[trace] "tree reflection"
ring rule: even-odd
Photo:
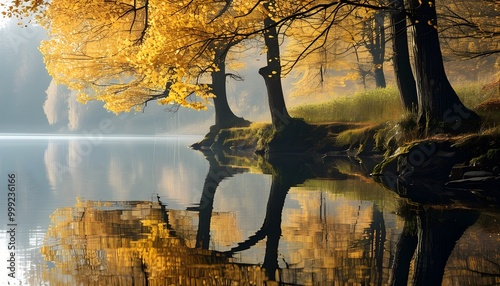
[[[355,283],[383,285],[387,281],[384,277],[384,257],[387,253],[385,248],[386,238],[386,230],[382,211],[374,204],[372,210],[372,220],[359,237],[353,237],[351,244],[347,245],[348,249],[342,249],[338,258],[345,260],[331,270],[323,268],[321,273],[315,273],[314,269],[304,269],[292,267],[285,262],[287,269],[279,269],[279,243],[282,236],[282,227],[283,211],[287,195],[291,187],[303,184],[308,179],[318,177],[344,179],[349,176],[339,172],[338,164],[342,164],[345,168],[345,161],[340,162],[333,160],[330,165],[318,166],[311,162],[310,158],[299,156],[295,157],[288,155],[281,156],[275,155],[267,161],[269,165],[264,171],[272,175],[272,181],[264,221],[260,229],[246,240],[240,243],[226,253],[231,254],[244,251],[254,246],[260,241],[266,239],[265,252],[262,265],[268,278],[274,281],[292,285],[310,282],[320,285],[329,285],[333,283]],[[315,256],[318,261],[326,260],[330,258],[321,254]],[[335,236],[350,236],[350,234],[336,231]],[[327,229],[331,228],[327,218],[323,217]],[[351,259],[348,254],[350,248],[354,252]],[[331,247],[338,247],[333,240]],[[326,267],[320,264],[319,262],[317,267]],[[339,246],[344,242],[341,238]],[[323,235],[327,239],[328,235]]]
[[[404,224],[403,231],[400,236],[393,259],[391,275],[389,280],[391,285],[406,285],[409,278],[410,267],[413,256],[418,243],[418,240],[415,232],[411,226],[413,225],[410,220],[406,220]]]
[[[294,160],[289,157],[284,162],[283,158],[275,157],[262,166],[266,172],[272,173],[272,179],[271,188],[267,204],[265,218],[262,227],[253,235],[236,247],[226,252],[229,255],[248,249],[256,244],[261,240],[267,237],[265,252],[262,266],[265,270],[269,280],[276,281],[275,273],[278,268],[278,248],[281,235],[281,227],[282,213],[286,197],[290,187],[302,183],[310,174],[304,170],[302,159]],[[222,167],[219,162],[212,157],[209,157],[205,154],[209,160],[210,167],[204,189],[208,189],[208,186],[219,186],[213,183],[213,177],[224,178],[241,170],[236,168]],[[213,201],[213,195],[207,206],[211,208]],[[200,217],[200,223],[207,219]],[[208,215],[202,212],[200,207],[200,215]],[[216,177],[212,174],[220,174]],[[202,203],[205,201],[202,196]]]
[[[402,217],[405,221],[404,228],[397,245],[396,252],[391,267],[390,285],[442,285],[445,271],[450,259],[450,256],[456,245],[463,235],[480,217],[481,209],[485,204],[478,201],[471,193],[449,192],[442,182],[423,179],[410,184],[395,177],[385,176],[377,179],[384,186],[402,196],[409,198],[400,208]],[[500,277],[500,272],[489,276]],[[468,273],[473,276],[473,272]],[[489,280],[487,284],[494,280]],[[479,281],[475,281],[480,285]]]
[[[44,278],[53,285],[171,285],[202,284],[261,283],[265,278],[259,267],[243,265],[232,263],[230,258],[218,252],[188,247],[183,236],[174,236],[172,230],[165,226],[171,224],[164,221],[165,216],[161,206],[155,202],[104,202],[78,201],[74,207],[58,209],[52,217],[53,223],[47,232],[46,239],[42,252],[46,260],[55,266],[44,270]]]
[[[477,210],[400,199],[392,193],[372,183],[356,179],[366,174],[356,161],[351,167],[345,158],[331,159],[322,165],[306,157],[276,156],[263,160],[247,159],[220,154],[205,153],[209,167],[204,183],[199,206],[185,210],[169,210],[159,197],[149,202],[100,202],[80,201],[73,207],[59,209],[54,213],[42,252],[54,267],[48,267],[44,272],[47,281],[54,285],[261,285],[266,283],[300,285],[439,285],[452,279],[446,277],[451,265],[463,265],[461,256],[453,255],[457,242],[472,225],[476,225],[481,213]],[[213,233],[219,231],[221,226],[230,232],[242,231],[231,224],[218,225],[213,211],[215,195],[221,181],[251,169],[272,176],[269,195],[262,224],[247,238],[233,238],[230,242],[232,248],[216,249],[209,246],[221,244]],[[494,258],[490,268],[480,266],[487,259],[477,254],[477,264],[462,266],[470,272],[460,272],[460,279],[452,282],[459,284],[482,272],[490,276],[481,280],[481,284],[494,283],[499,271],[493,268]],[[263,253],[250,263],[241,263],[248,253]],[[306,188],[312,182],[320,182],[321,192]],[[355,190],[348,189],[347,180],[356,181]],[[296,204],[294,208],[286,203]]]
[[[471,226],[477,219],[478,216],[476,212],[462,209],[447,210],[443,210],[431,208],[425,209],[425,208],[416,214],[418,242],[415,255],[415,267],[413,279],[411,280],[412,285],[437,285],[441,284],[446,264],[450,255],[456,244],[467,228]]]
[[[198,228],[196,238],[196,248],[208,249],[210,241],[210,227],[214,200],[216,191],[220,183],[225,179],[231,177],[236,174],[245,172],[247,169],[233,167],[229,165],[221,165],[218,161],[215,154],[210,151],[202,151],[209,164],[209,169],[204,182],[199,206],[188,208],[188,210],[198,210],[199,216]]]
[[[303,161],[299,158],[290,158],[289,155],[286,161],[281,157],[274,157],[269,160],[272,166],[271,172],[272,174],[272,181],[264,222],[261,228],[261,235],[267,237],[264,261],[262,265],[266,272],[267,276],[271,280],[276,281],[276,271],[278,268],[278,251],[279,243],[282,232],[281,228],[282,216],[285,200],[290,187],[303,183],[308,176],[310,176],[310,171],[304,167]]]

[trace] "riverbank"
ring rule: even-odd
[[[415,140],[399,145],[394,137],[394,127],[386,124],[352,123],[336,123],[304,125],[296,122],[288,132],[277,136],[270,124],[254,123],[250,127],[223,129],[215,137],[214,142],[210,147],[195,143],[193,147],[204,152],[214,152],[222,160],[230,160],[229,165],[235,166],[243,163],[249,165],[246,161],[263,162],[277,158],[281,161],[299,156],[303,166],[314,169],[322,169],[331,161],[340,157],[351,158],[360,162],[368,161],[377,163],[370,166],[364,173],[367,178],[369,173],[373,180],[392,190],[401,196],[420,203],[441,203],[445,202],[479,200],[479,204],[499,205],[500,195],[498,188],[500,184],[500,127],[491,128],[481,132],[452,136],[436,136]],[[302,137],[291,138],[299,133]]]
[[[308,124],[300,120],[294,120],[280,132],[276,132],[269,123],[253,123],[248,127],[240,127],[216,130],[212,130],[207,134],[203,140],[192,145],[193,149],[203,150],[214,149],[228,149],[248,153],[264,154],[269,153],[291,153],[322,154],[326,155],[334,153],[338,154],[342,153],[356,155],[376,153],[375,148],[375,141],[370,139],[374,138],[375,134],[382,126],[370,123],[351,123],[337,122],[318,124]]]
[[[478,189],[490,191],[495,191],[500,182],[500,127],[497,127],[500,117],[500,101],[495,95],[491,95],[475,106],[473,110],[480,114],[484,121],[479,131],[462,134],[443,134],[424,137],[415,129],[409,116],[399,121],[380,121],[386,117],[377,115],[379,120],[360,122],[341,121],[322,123],[310,117],[315,114],[323,114],[325,106],[332,108],[329,104],[300,107],[291,113],[306,115],[307,122],[301,119],[290,120],[281,130],[275,131],[269,123],[254,123],[247,127],[223,129],[212,128],[205,138],[191,147],[200,150],[229,150],[238,156],[253,154],[268,156],[298,154],[325,161],[334,156],[376,157],[382,162],[373,168],[372,174],[374,179],[389,188],[394,189],[426,179],[433,179],[448,190],[455,189],[474,191]],[[385,102],[381,100],[380,93],[373,95],[362,94],[358,99],[344,99],[343,108],[347,110],[364,102],[357,111],[349,110],[355,114],[363,113],[363,108],[370,106],[378,110],[376,114],[387,112]],[[390,102],[389,106],[394,105],[394,97]],[[470,92],[469,97],[475,95]]]

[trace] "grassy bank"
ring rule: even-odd
[[[412,128],[413,117],[404,114],[401,105],[397,89],[393,87],[378,89],[360,92],[343,97],[338,97],[324,103],[304,105],[294,108],[290,112],[294,118],[302,118],[312,125],[306,125],[300,120],[295,120],[286,130],[277,135],[269,123],[254,123],[248,127],[223,129],[215,133],[208,133],[202,144],[194,144],[192,148],[201,148],[230,149],[248,152],[262,153],[276,149],[281,152],[299,152],[303,151],[338,154],[338,152],[347,150],[350,154],[360,154],[383,153],[389,155],[402,144],[422,138],[419,130]],[[474,109],[486,119],[481,132],[498,126],[500,121],[500,95],[497,90],[484,91],[480,84],[456,87],[457,92],[465,104]]]
[[[330,122],[371,122],[380,123],[388,121],[397,121],[403,118],[403,111],[397,88],[395,87],[390,87],[383,89],[376,89],[359,92],[341,97],[337,97],[327,102],[300,106],[290,109],[291,116],[302,118],[307,122],[311,123]],[[484,102],[496,98],[500,100],[500,95],[497,90],[483,90],[481,84],[470,84],[456,87],[455,88],[457,93],[466,106],[474,109]]]

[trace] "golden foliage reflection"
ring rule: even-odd
[[[144,202],[124,202],[104,203],[79,200],[75,206],[56,210],[52,217],[53,223],[47,232],[46,239],[42,252],[46,260],[51,262],[56,266],[44,270],[44,280],[51,281],[51,285],[222,285],[228,285],[236,282],[251,285],[257,285],[263,282],[265,278],[264,272],[258,267],[232,263],[230,258],[221,253],[201,249],[189,248],[186,244],[186,239],[176,234],[165,220],[167,214],[158,203]],[[182,223],[183,219],[179,217],[178,223]]]

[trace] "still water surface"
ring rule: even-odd
[[[35,138],[11,138],[0,141],[0,173],[4,180],[4,193],[1,197],[2,227],[0,246],[2,261],[0,281],[8,281],[13,285],[168,285],[268,285],[280,281],[289,285],[401,285],[411,284],[420,285],[491,285],[500,283],[500,216],[498,208],[470,206],[463,203],[440,205],[418,204],[402,198],[372,181],[368,176],[371,162],[368,158],[362,160],[340,157],[314,163],[291,157],[274,159],[269,162],[252,156],[242,157],[225,154],[204,154],[186,147],[198,137],[154,137],[150,138]],[[8,174],[16,174],[15,237],[11,236],[7,206]],[[9,269],[10,244],[15,241],[15,268]],[[15,269],[15,279],[8,277]]]

